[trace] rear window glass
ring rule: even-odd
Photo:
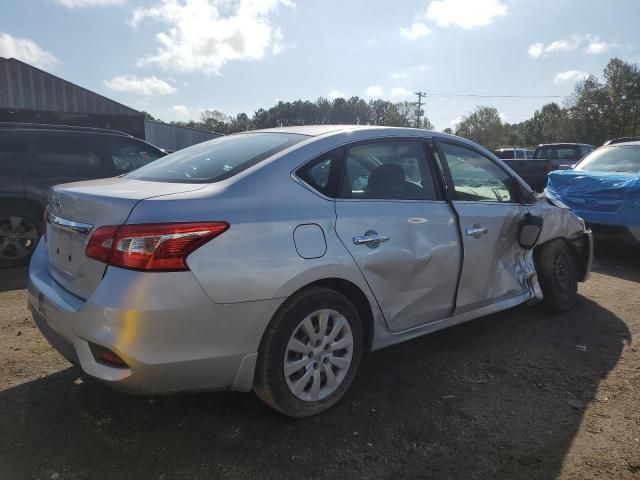
[[[542,147],[536,150],[534,157],[536,159],[566,159],[575,160],[579,159],[581,155],[578,147],[567,146],[565,147],[550,146],[548,147]]]
[[[309,138],[303,135],[279,133],[251,133],[220,137],[213,140],[192,146],[169,155],[129,173],[125,178],[153,181],[185,183],[209,183],[224,180],[295,144]]]
[[[495,152],[496,156],[501,159],[514,159],[514,152],[513,148],[508,150],[499,150]]]
[[[575,170],[585,171],[615,172],[636,174],[640,173],[640,146],[612,146],[610,147],[603,147],[595,150],[586,157],[576,166]]]

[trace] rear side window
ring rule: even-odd
[[[423,145],[418,142],[379,142],[356,146],[348,149],[345,158],[345,171],[342,181],[341,198],[405,200],[436,200],[437,196],[434,181],[429,169],[427,169]]]
[[[277,133],[249,133],[220,137],[176,152],[138,169],[128,174],[127,178],[151,181],[186,183],[210,183],[223,180],[232,176],[309,137],[304,135]]]
[[[110,167],[121,173],[126,173],[143,166],[163,156],[163,152],[143,142],[124,137],[109,136],[105,137],[107,145],[107,155],[111,163]]]
[[[44,171],[58,173],[77,173],[77,171],[96,171],[103,168],[96,140],[93,135],[79,134],[53,134],[51,135],[40,135],[37,140],[37,164],[34,169],[38,172]]]
[[[13,171],[18,170],[25,164],[28,150],[28,139],[25,135],[13,134],[0,134],[0,171],[7,169]]]
[[[319,158],[308,163],[296,171],[296,175],[311,187],[327,196],[334,197],[337,186],[341,159],[343,155],[343,149],[338,149],[324,155]]]

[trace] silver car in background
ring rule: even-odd
[[[592,240],[582,220],[561,204],[531,192],[527,185],[489,151],[463,138],[423,130],[377,127],[312,126],[258,131],[226,136],[182,150],[121,177],[56,186],[50,191],[45,237],[39,242],[30,265],[28,303],[37,324],[50,343],[87,374],[122,390],[147,394],[200,390],[254,391],[269,405],[288,415],[301,417],[319,413],[337,402],[351,386],[364,353],[527,302],[543,300],[550,309],[567,310],[577,301],[577,282],[586,279],[591,268]]]

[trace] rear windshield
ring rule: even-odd
[[[544,147],[541,147],[535,150],[534,159],[562,159],[575,160],[579,159],[581,155],[578,147],[574,146],[548,146]]]
[[[636,174],[640,173],[640,146],[635,145],[631,146],[616,146],[602,147],[595,150],[586,157],[576,166],[575,170],[586,171],[615,172]]]
[[[495,152],[496,156],[501,159],[514,159],[515,157],[514,153],[516,152],[512,149],[508,149],[510,150],[499,150]]]
[[[309,137],[303,135],[279,133],[250,133],[220,137],[176,152],[140,168],[128,174],[125,178],[140,180],[152,181],[186,183],[210,183],[226,179]]]

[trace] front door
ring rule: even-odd
[[[519,276],[518,260],[523,251],[518,243],[518,229],[526,208],[519,204],[514,179],[494,161],[474,149],[456,143],[442,142],[438,143],[445,160],[444,165],[449,174],[449,180],[452,184],[452,203],[459,217],[464,249],[464,258],[456,305],[456,313],[462,313],[519,295],[526,287]]]
[[[455,217],[450,205],[441,198],[434,180],[432,161],[427,162],[425,144],[416,140],[406,141],[392,140],[358,144],[346,149],[343,176],[336,206],[336,230],[339,237],[351,254],[372,290],[392,331],[400,331],[446,317],[452,313],[461,258]]]

